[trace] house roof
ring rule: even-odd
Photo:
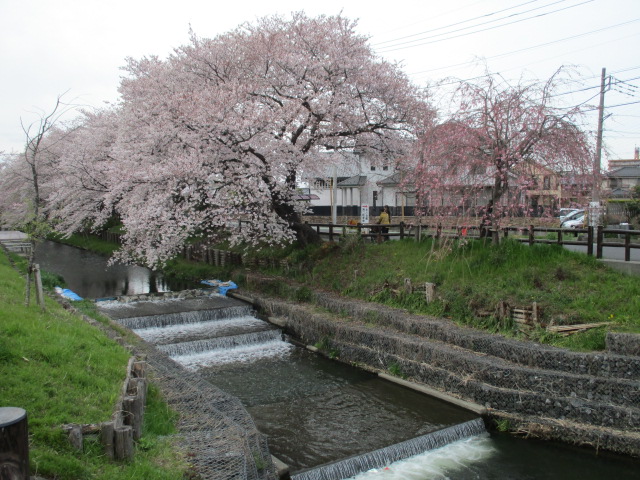
[[[355,187],[364,186],[367,180],[367,176],[363,175],[357,175],[348,178],[344,180],[337,183],[337,188],[350,187]]]
[[[611,190],[610,195],[611,198],[630,198],[630,194],[629,190],[618,188]]]
[[[293,196],[294,201],[295,200],[302,200],[306,201],[313,200],[317,200],[321,198],[317,195],[313,194],[298,194]]]
[[[395,186],[399,184],[401,180],[401,176],[400,172],[397,172],[392,175],[385,178],[377,182],[378,185],[385,186]]]
[[[617,177],[615,178],[625,177],[640,178],[640,166],[624,166],[611,171],[607,173],[607,177]]]

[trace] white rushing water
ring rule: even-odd
[[[177,355],[170,357],[182,365],[191,370],[197,370],[201,368],[233,363],[250,363],[261,359],[278,357],[285,358],[295,347],[291,344],[282,340],[272,340],[267,342],[237,346],[230,348],[225,348],[191,354]]]
[[[395,462],[386,467],[375,469],[362,473],[350,478],[354,480],[440,480],[455,478],[455,472],[459,472],[468,468],[475,463],[490,458],[496,451],[488,434],[483,434],[454,442],[443,447],[436,449]]]
[[[220,320],[213,320],[196,323],[190,323],[171,325],[163,327],[154,327],[135,329],[135,333],[145,340],[151,343],[164,343],[171,339],[189,335],[196,335],[208,333],[212,335],[216,335],[222,332],[238,327],[256,327],[264,325],[265,322],[253,316],[248,315],[246,316],[236,317]]]

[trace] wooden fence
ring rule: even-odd
[[[497,228],[482,228],[476,225],[445,225],[441,224],[427,225],[409,225],[401,223],[388,225],[389,229],[388,233],[379,233],[377,224],[330,224],[308,223],[309,227],[315,229],[318,234],[330,241],[335,241],[344,236],[352,234],[359,235],[363,238],[378,241],[394,237],[401,239],[408,238],[413,238],[417,241],[425,238],[451,238],[456,239],[485,237],[490,238],[500,237],[504,238],[511,237],[518,241],[532,245],[536,243],[549,244],[586,246],[587,255],[594,255],[594,250],[597,258],[603,258],[603,247],[613,247],[624,248],[624,261],[631,261],[631,249],[640,249],[640,230],[630,230],[600,226],[594,227],[590,226],[578,229],[572,228],[545,227],[530,225],[526,227],[516,227],[508,226]],[[553,234],[553,238],[549,238],[549,234]]]
[[[532,245],[536,243],[584,246],[588,255],[603,258],[603,247],[613,247],[624,248],[624,261],[631,261],[631,249],[640,249],[640,230],[629,230],[603,226],[579,228],[564,228],[528,225],[528,227],[514,226],[506,226],[498,228],[482,228],[477,225],[414,224],[398,223],[384,226],[389,228],[387,233],[381,233],[378,224],[347,224],[313,223],[305,222],[309,227],[314,229],[322,238],[331,241],[337,241],[349,235],[358,235],[366,240],[379,241],[394,238],[413,238],[417,241],[426,238],[451,238],[455,239],[488,237],[487,238],[511,237],[518,241]],[[219,265],[241,263],[235,258],[227,258],[226,252],[222,254],[208,246],[203,242],[185,247],[182,256],[188,259]],[[120,243],[121,235],[104,232],[102,238]],[[243,221],[238,221],[237,229],[241,229]],[[551,233],[554,238],[549,238]]]

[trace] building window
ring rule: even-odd
[[[316,190],[320,190],[329,189],[331,188],[332,179],[328,179],[316,178],[313,183],[312,187]]]
[[[543,181],[543,189],[546,190],[550,190],[551,188],[551,178],[548,176],[544,176]]]
[[[371,171],[375,171],[376,169],[376,167],[372,165],[371,167]]]
[[[388,171],[389,167],[387,166],[383,166],[383,170],[386,171]]]

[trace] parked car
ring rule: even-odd
[[[586,220],[586,215],[584,211],[576,217],[575,216],[568,220],[563,221],[561,224],[561,228],[584,228]]]
[[[580,211],[580,209],[574,208],[560,208],[558,212],[558,217],[560,221],[561,222],[562,222],[567,219],[568,216]]]
[[[585,211],[584,209],[575,209],[573,212],[569,213],[565,216],[560,218],[561,226],[566,222],[572,220],[584,215]]]

